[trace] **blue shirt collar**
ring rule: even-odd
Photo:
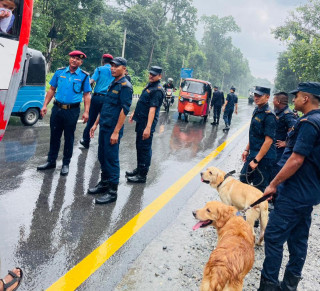
[[[81,71],[80,67],[78,67],[76,71],[74,73],[78,75],[79,75]],[[70,66],[68,66],[66,70],[66,72],[70,72]]]

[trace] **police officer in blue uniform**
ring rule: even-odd
[[[214,90],[210,106],[210,109],[214,108],[213,109],[213,122],[210,124],[214,125],[218,125],[219,123],[222,105],[225,103],[224,93],[221,91],[219,91],[217,86],[214,86]]]
[[[288,134],[287,145],[279,163],[282,169],[265,190],[264,195],[273,194],[277,192],[278,196],[274,211],[270,213],[269,221],[265,233],[265,258],[261,274],[260,291],[269,290],[278,290],[278,276],[282,261],[283,249],[283,244],[287,242],[289,253],[289,260],[286,266],[283,280],[280,285],[281,290],[296,290],[298,284],[301,279],[301,275],[307,254],[309,231],[311,225],[313,206],[320,203],[320,112],[319,108],[320,102],[320,83],[312,82],[306,82],[298,84],[298,88],[290,93],[295,94],[294,103],[295,109],[302,112],[305,115],[298,119],[292,131]]]
[[[269,107],[268,102],[270,95],[270,88],[256,86],[254,92],[254,101],[257,106],[254,111],[252,117],[249,132],[249,141],[242,155],[242,158],[244,165],[241,171],[240,181],[246,183],[251,182],[263,192],[270,181],[272,168],[276,157],[275,139],[276,127],[276,118]],[[255,169],[259,166],[260,175]]]
[[[125,74],[127,63],[126,58],[118,57],[111,60],[111,72],[113,77],[115,78],[108,88],[107,95],[102,106],[100,114],[90,131],[90,136],[93,137],[93,136],[98,124],[100,125],[99,138],[98,157],[101,167],[101,179],[95,187],[88,190],[88,194],[105,194],[94,201],[98,204],[105,204],[115,202],[117,199],[117,193],[120,173],[119,156],[119,148],[120,140],[123,135],[123,126],[126,116],[129,112],[132,100],[133,89],[131,83],[126,79]]]
[[[276,165],[280,159],[284,151],[286,144],[286,139],[288,134],[292,129],[296,122],[297,118],[296,116],[288,106],[288,102],[289,98],[287,92],[280,92],[275,94],[274,95],[273,102],[274,106],[274,110],[276,117],[277,122],[276,135],[276,155],[275,166],[273,171],[275,172],[274,177],[280,169],[277,165]]]
[[[83,133],[83,137],[80,143],[84,148],[88,149],[90,142],[90,130],[95,122],[99,113],[100,113],[104,98],[106,97],[107,91],[109,86],[114,79],[111,73],[111,67],[110,63],[113,58],[113,56],[109,54],[103,54],[102,59],[102,66],[96,68],[92,77],[89,84],[94,85],[95,83],[94,92],[92,96],[89,113],[89,119]]]
[[[233,113],[234,111],[237,115],[238,105],[238,98],[236,94],[234,93],[236,89],[232,86],[230,89],[230,93],[227,96],[226,101],[223,108],[224,113],[223,117],[225,124],[225,128],[222,130],[229,130],[231,123]]]
[[[63,165],[60,174],[64,176],[68,174],[69,170],[69,165],[73,152],[74,134],[80,111],[80,104],[83,97],[84,103],[84,112],[82,116],[83,122],[86,123],[88,119],[90,103],[90,97],[91,87],[89,83],[89,74],[81,69],[79,69],[87,55],[80,51],[74,51],[69,54],[70,58],[68,67],[58,69],[53,76],[50,82],[51,86],[46,95],[44,103],[40,113],[43,117],[47,112],[47,106],[55,94],[55,100],[50,119],[50,128],[51,132],[50,137],[50,149],[48,155],[47,163],[38,167],[37,170],[45,170],[55,168],[60,146],[62,133],[64,132],[64,139],[65,139],[63,155]]]
[[[160,82],[162,75],[162,68],[157,66],[150,67],[149,76],[149,83],[144,89],[139,99],[135,110],[130,117],[129,122],[136,121],[136,139],[137,161],[137,166],[132,172],[126,172],[127,181],[134,183],[145,183],[151,162],[152,152],[152,144],[153,134],[158,121],[160,108],[166,93]]]

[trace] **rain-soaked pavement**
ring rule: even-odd
[[[223,121],[218,128],[210,125],[211,119],[206,123],[201,122],[199,118],[191,117],[189,123],[179,120],[176,110],[172,109],[168,114],[162,111],[153,142],[153,151],[152,164],[146,185],[127,184],[123,172],[136,166],[135,139],[134,125],[125,122],[125,132],[120,144],[120,155],[121,175],[117,202],[110,205],[95,205],[92,196],[86,194],[88,187],[95,185],[99,178],[100,169],[97,159],[97,138],[94,139],[89,150],[80,149],[79,142],[85,125],[79,123],[75,135],[75,145],[68,177],[60,177],[61,154],[56,169],[37,173],[36,166],[46,161],[49,144],[49,117],[31,127],[24,127],[18,122],[11,122],[0,145],[0,259],[0,275],[5,274],[7,269],[19,266],[25,270],[25,280],[20,290],[42,290],[49,287],[69,270],[81,261],[138,213],[153,201],[193,167],[249,121],[253,107],[248,105],[246,100],[240,100],[238,115],[233,114],[233,123],[229,134],[222,133]],[[157,237],[177,216],[187,201],[200,186],[199,178],[191,180],[174,198],[92,275],[80,286],[77,290],[112,290],[126,273],[130,266],[153,238]],[[222,162],[233,157],[232,151],[227,148],[217,158]],[[233,146],[247,138],[245,131],[233,142]]]

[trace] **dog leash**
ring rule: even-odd
[[[251,182],[249,180],[249,176],[255,171],[257,171],[261,178],[261,181],[257,184],[256,185],[252,184],[253,187],[256,187],[260,185],[264,182],[264,177],[258,166],[256,168],[249,172],[248,170],[249,166],[249,164],[248,164],[246,169],[246,173],[244,174],[240,174],[240,176],[245,176],[247,184],[251,185]]]
[[[236,216],[242,216],[246,221],[246,217],[245,213],[250,209],[259,204],[263,202],[269,198],[272,197],[272,194],[268,194],[268,195],[263,196],[249,206],[245,208],[242,210],[237,211]]]
[[[230,176],[231,176],[235,173],[237,172],[235,170],[231,170],[233,171],[228,172],[224,177],[223,181],[220,183],[219,184],[217,187],[218,189],[224,181]]]

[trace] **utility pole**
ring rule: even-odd
[[[124,58],[125,52],[126,38],[127,29],[125,27],[123,41],[122,53],[122,57]]]

